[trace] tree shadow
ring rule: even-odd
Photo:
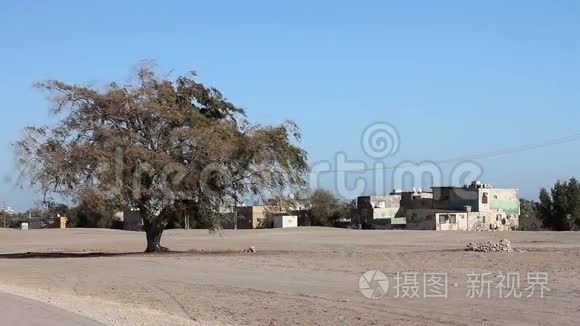
[[[188,256],[211,255],[221,256],[228,255],[256,255],[256,253],[251,253],[241,250],[190,250],[188,251],[174,251],[155,253],[133,252],[65,252],[34,252],[18,253],[0,254],[0,260],[43,259],[76,259],[119,257],[171,257]],[[276,251],[270,250],[268,251],[261,251],[260,254],[282,254],[288,252],[277,250]]]
[[[112,257],[124,257],[129,256],[146,255],[142,252],[111,253],[99,252],[76,253],[62,252],[25,252],[27,253],[22,253],[0,254],[0,260],[13,259],[52,259],[75,258],[89,258]]]

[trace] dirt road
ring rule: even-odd
[[[226,231],[219,235],[211,235],[206,231],[170,231],[165,234],[163,244],[174,250],[190,252],[156,256],[148,256],[140,253],[144,248],[144,234],[109,230],[76,230],[0,231],[0,291],[33,298],[91,318],[107,325],[426,325],[440,324],[461,325],[576,325],[580,317],[580,233],[523,232],[501,233],[407,231],[366,231],[314,228],[289,230]],[[378,300],[369,300],[360,293],[359,284],[362,274],[370,270],[379,270],[389,277],[388,293]],[[520,252],[488,254],[463,252],[469,241],[499,240],[507,237]],[[448,287],[447,298],[424,299],[424,278],[431,273],[446,274]],[[501,298],[496,287],[503,273],[521,274],[522,298]],[[547,273],[549,280],[543,299],[538,294],[527,299],[526,280],[529,273]],[[470,275],[485,274],[493,281],[488,299],[485,290],[481,298],[468,298]],[[397,272],[416,275],[419,285],[418,298],[399,295],[410,288],[395,288]],[[257,247],[257,254],[241,253],[242,248]]]

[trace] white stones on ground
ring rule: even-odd
[[[481,252],[485,253],[496,252],[512,252],[511,241],[504,239],[498,242],[490,241],[479,243],[470,242],[467,246],[466,251]]]

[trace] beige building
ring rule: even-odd
[[[280,215],[273,217],[273,228],[297,228],[298,226],[298,217],[296,216]]]
[[[57,216],[59,217],[52,218],[48,218],[47,221],[46,228],[55,229],[66,229],[67,225],[68,218],[64,216]]]
[[[237,228],[240,229],[274,228],[289,227],[298,227],[299,224],[298,217],[293,214],[300,211],[301,206],[295,205],[285,208],[278,205],[258,205],[254,206],[247,206],[237,207]]]
[[[520,205],[518,189],[504,189],[496,188],[492,185],[475,182],[468,186],[451,188],[441,188],[433,187],[434,199],[434,208],[440,207],[446,204],[448,209],[465,213],[465,218],[459,219],[454,227],[460,230],[478,231],[489,230],[509,231],[517,229],[519,225]],[[448,223],[453,224],[452,215],[443,214],[443,219],[439,222],[445,222],[448,215],[449,217]]]
[[[267,220],[267,210],[266,206],[245,206],[237,208],[237,225],[238,229],[256,229],[262,227]]]
[[[518,189],[501,189],[479,182],[474,182],[470,185],[462,187],[433,187],[431,192],[400,192],[385,196],[375,196],[359,197],[358,215],[367,227],[378,228],[402,228],[416,230],[448,230],[483,231],[490,230],[505,231],[514,230],[519,227],[520,204]]]
[[[357,203],[358,219],[362,225],[373,226],[377,228],[390,225],[405,225],[404,210],[401,206],[402,196],[394,193],[386,196],[364,196],[358,198]]]

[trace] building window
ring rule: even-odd
[[[488,195],[487,193],[483,193],[482,200],[482,204],[488,204]]]
[[[456,224],[457,222],[456,216],[455,214],[451,214],[449,217],[449,222],[453,224]]]

